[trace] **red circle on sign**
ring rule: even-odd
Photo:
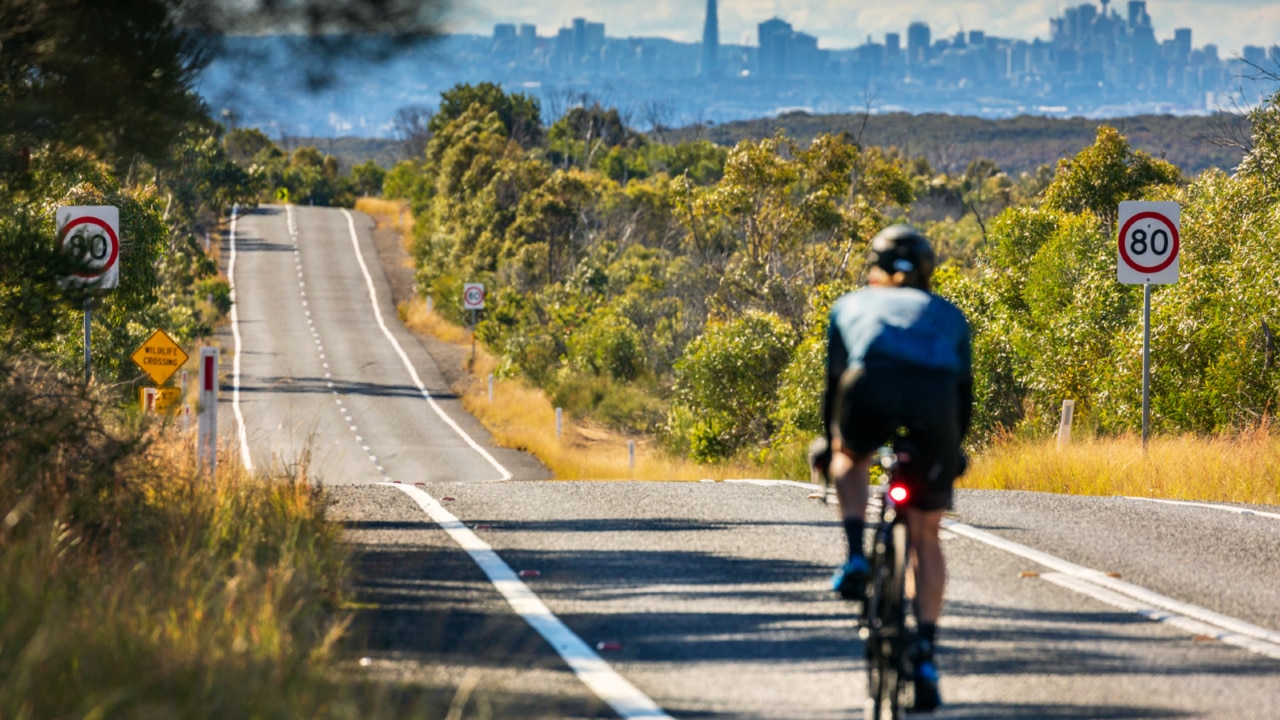
[[[66,238],[74,228],[84,224],[94,224],[105,230],[111,242],[110,256],[99,271],[95,273],[87,273],[75,272],[76,276],[87,279],[98,277],[105,273],[115,265],[119,252],[119,240],[115,232],[107,223],[96,217],[87,216],[73,219],[64,226],[59,236],[59,249],[61,250]]]
[[[1178,257],[1180,250],[1180,237],[1177,229],[1165,215],[1154,212],[1143,212],[1135,215],[1127,221],[1121,229],[1118,238],[1119,252],[1126,265],[1139,272],[1148,273],[1157,273],[1169,267]],[[1153,266],[1146,266],[1138,264],[1127,252],[1125,240],[1131,227],[1137,222],[1146,219],[1154,219],[1163,224],[1170,232],[1172,239],[1172,245],[1169,257],[1157,265]]]

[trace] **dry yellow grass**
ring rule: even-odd
[[[407,202],[396,200],[387,200],[369,197],[361,197],[356,202],[355,209],[373,217],[378,224],[388,226],[400,231],[405,249],[409,251],[412,240],[414,225],[414,219]]]
[[[480,345],[474,359],[470,358],[471,333],[427,309],[424,301],[417,299],[402,306],[400,315],[408,328],[469,349],[464,366],[469,372],[465,387],[458,388],[465,408],[479,419],[501,446],[529,451],[550,468],[557,479],[638,480],[676,480],[723,479],[733,477],[762,477],[763,469],[744,465],[704,466],[667,454],[650,439],[629,437],[579,421],[565,413],[562,418],[562,437],[556,437],[555,407],[543,392],[518,379],[494,379],[493,401],[489,401],[488,378],[497,368],[499,362]],[[630,465],[628,442],[635,442],[635,468]]]
[[[1140,437],[1128,436],[1077,441],[1059,451],[1054,441],[1004,440],[976,457],[972,469],[961,482],[962,487],[978,489],[1022,490],[1089,495],[1124,495],[1174,499],[1280,505],[1280,441],[1265,428],[1233,436],[1179,436],[1152,438],[1144,454]]]

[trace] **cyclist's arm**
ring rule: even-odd
[[[961,438],[966,437],[971,426],[974,402],[974,379],[972,373],[972,351],[969,328],[967,322],[960,341],[959,354],[961,361],[961,371],[959,385],[959,414]]]
[[[826,387],[822,397],[821,410],[823,423],[824,435],[829,444],[832,436],[831,425],[835,420],[834,416],[838,390],[841,377],[848,363],[848,351],[838,327],[832,316],[828,331],[828,341],[826,371]]]

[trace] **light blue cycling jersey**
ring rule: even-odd
[[[828,340],[828,372],[838,376],[845,368],[901,368],[905,365],[951,371],[961,378],[971,375],[971,352],[969,328],[963,313],[950,302],[934,294],[914,288],[871,286],[844,295],[831,307]]]

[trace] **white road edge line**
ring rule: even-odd
[[[1146,605],[1128,597],[1072,576],[1059,573],[1046,573],[1040,578],[1059,586],[1093,598],[1126,611],[1135,613],[1153,621],[1165,623],[1199,636],[1203,636],[1265,656],[1280,660],[1280,646],[1248,636],[1228,631],[1220,627]]]
[[[234,204],[232,210],[229,232],[230,255],[228,266],[228,274],[229,296],[231,305],[230,318],[234,343],[232,392],[232,405],[237,424],[237,431],[242,462],[246,471],[253,472],[253,467],[247,437],[246,425],[240,405],[240,385],[242,340],[238,325],[235,278],[235,268],[237,253],[236,237],[238,216],[238,204]]]
[[[946,517],[941,523],[944,530],[1025,558],[1056,571],[1040,576],[1050,582],[1155,621],[1164,622],[1197,635],[1203,635],[1269,657],[1280,659],[1280,633],[1159,594],[1142,587],[1109,576],[1104,572],[1087,568]],[[729,483],[821,489],[818,484],[779,480],[736,479],[723,481]],[[1196,506],[1280,518],[1280,515],[1227,506],[1141,498],[1131,499]]]
[[[643,718],[673,720],[655,702],[617,672],[557,617],[499,556],[493,549],[429,494],[418,488],[401,484],[393,485],[407,494],[473,559],[516,612],[553,647],[586,686],[625,720]]]
[[[1243,507],[1187,501],[1125,496],[1125,499],[1154,503],[1196,507],[1236,513],[1245,516],[1256,516],[1280,520],[1280,514],[1261,511]]]
[[[404,350],[388,329],[378,304],[376,289],[360,248],[353,215],[344,207],[342,211],[348,221],[351,239],[356,258],[364,276],[377,322],[383,333],[398,355],[420,392],[440,418],[447,424],[473,449],[487,460],[502,475],[501,480],[511,480],[513,475],[471,437],[451,418],[446,414],[426,388]]]
[[[1179,616],[1227,631],[1222,640],[1246,649],[1273,657],[1280,657],[1280,633],[1228,616],[1156,593],[1143,587],[1114,578],[1101,571],[1090,569],[950,519],[943,519],[942,527],[956,534],[975,540],[1024,558],[1051,569],[1061,575],[1072,579],[1071,583],[1057,582],[1060,586],[1078,589],[1084,583],[1094,588],[1085,594],[1126,610],[1132,610],[1135,601],[1144,605],[1169,611],[1171,615],[1159,617],[1147,616],[1155,620],[1166,621]],[[1250,643],[1234,642],[1225,638],[1239,636],[1250,639]],[[1123,603],[1110,601],[1119,596],[1128,596]],[[1198,634],[1215,635],[1197,630]]]

